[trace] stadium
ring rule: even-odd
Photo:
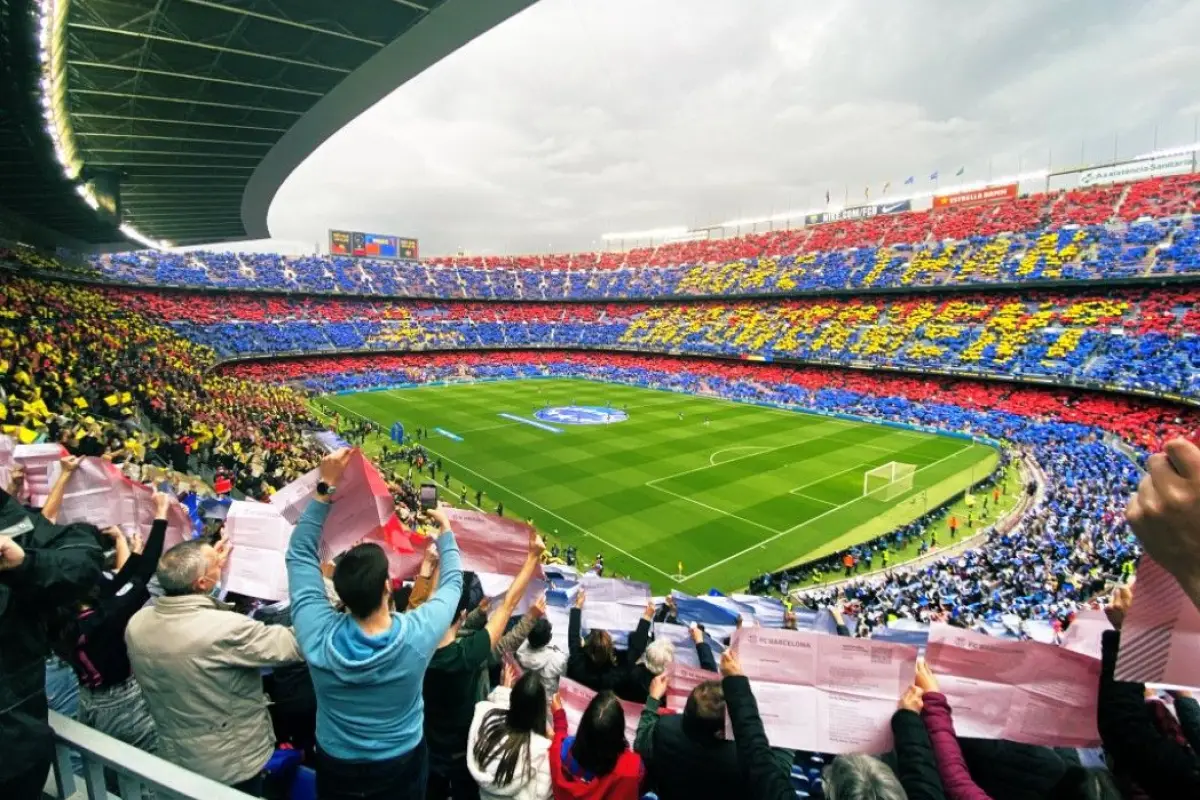
[[[1194,797],[1200,790],[1200,708],[1183,690],[1200,685],[1179,634],[1192,622],[1183,546],[1159,550],[1126,512],[1195,520],[1200,492],[1179,454],[1200,428],[1200,143],[1190,142],[1101,157],[983,177],[948,168],[887,182],[758,216],[598,235],[593,247],[483,253],[429,246],[417,226],[375,234],[349,216],[321,220],[320,242],[300,253],[241,246],[274,233],[277,203],[308,159],[387,103],[540,10],[532,0],[371,0],[335,9],[312,1],[0,0],[4,87],[0,143],[0,641],[20,643],[0,664],[0,731],[15,753],[0,770],[0,797],[367,797]],[[513,721],[527,691],[540,721],[524,732],[527,786],[479,743]],[[604,716],[625,744],[599,769],[577,750]],[[1164,469],[1181,482],[1157,505],[1145,499]],[[396,663],[355,673],[347,659],[368,652]]]

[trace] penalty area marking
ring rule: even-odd
[[[757,549],[765,548],[767,544],[828,516],[863,499],[864,495],[859,495],[844,503],[834,506],[827,510],[802,521],[797,524],[739,552],[717,561],[695,572],[683,577],[681,581],[689,581],[708,571],[731,561]],[[972,442],[961,448],[938,460],[922,466],[915,471],[914,475],[964,453],[975,447],[977,443]]]
[[[748,450],[754,450],[760,452],[770,449],[768,446],[735,446],[721,449],[714,452],[710,455],[709,462],[710,466],[715,466],[726,461],[716,461],[717,457],[728,452],[738,452]]]

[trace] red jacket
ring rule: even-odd
[[[631,750],[626,750],[620,757],[613,771],[606,775],[596,777],[587,782],[572,773],[562,759],[564,742],[568,737],[566,714],[561,709],[555,711],[553,717],[555,734],[549,752],[553,796],[555,800],[637,800],[640,796],[640,783],[644,771],[640,756]]]

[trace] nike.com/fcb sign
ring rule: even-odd
[[[629,418],[626,412],[615,408],[595,406],[566,406],[562,407],[548,407],[537,411],[534,415],[540,421],[565,425],[602,425],[625,421]]]
[[[879,215],[895,214],[911,210],[911,200],[889,202],[846,208],[838,211],[822,212],[805,215],[805,225],[812,225],[842,220],[849,220],[869,218]]]

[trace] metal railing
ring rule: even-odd
[[[49,721],[55,735],[55,755],[52,780],[47,783],[47,794],[62,800],[85,797],[91,800],[108,800],[113,797],[128,800],[175,798],[183,800],[248,800],[248,795],[171,763],[99,732],[66,716],[50,711]],[[105,771],[115,774],[119,794],[109,794],[106,781]],[[81,776],[74,773],[71,757],[74,752],[82,762]]]

